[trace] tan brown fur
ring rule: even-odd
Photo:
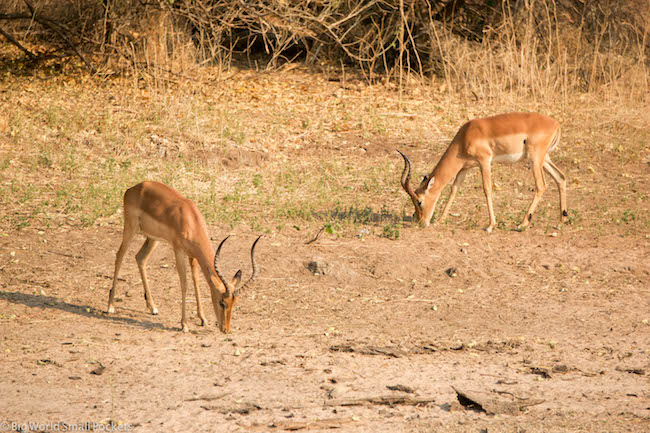
[[[171,244],[175,254],[177,270],[180,278],[182,302],[181,329],[186,332],[188,328],[185,308],[187,287],[187,265],[189,264],[194,285],[198,312],[202,327],[207,324],[202,307],[198,282],[198,269],[200,268],[209,286],[213,305],[221,331],[229,333],[232,310],[238,299],[238,290],[233,289],[241,282],[241,272],[237,273],[230,282],[221,278],[216,264],[212,262],[217,256],[211,243],[203,216],[194,203],[173,189],[159,182],[145,181],[127,190],[124,195],[124,222],[123,239],[116,255],[113,283],[110,291],[107,312],[113,314],[116,288],[119,272],[123,258],[130,242],[139,230],[147,237],[136,258],[144,288],[146,304],[152,314],[158,313],[150,292],[146,270],[146,262],[161,240]],[[247,284],[251,283],[255,275],[254,249],[256,241],[251,250],[251,258],[253,266],[253,275]]]
[[[415,217],[423,226],[428,226],[433,215],[437,202],[444,187],[453,180],[450,196],[439,220],[445,220],[458,190],[469,168],[478,166],[481,170],[490,221],[486,229],[490,233],[497,224],[493,209],[492,196],[491,163],[495,160],[508,160],[513,163],[518,158],[531,161],[536,188],[534,198],[519,228],[523,228],[527,226],[538,203],[546,188],[543,171],[545,171],[557,182],[560,198],[561,221],[565,221],[567,215],[566,206],[566,177],[550,159],[547,153],[558,145],[560,136],[560,126],[556,121],[544,115],[536,113],[509,113],[490,117],[471,120],[462,126],[431,173],[423,179],[416,190],[409,192],[410,187],[402,182],[404,188],[411,197],[416,208]],[[406,163],[407,157],[402,154],[405,159],[405,173],[408,165],[410,176],[410,164]]]

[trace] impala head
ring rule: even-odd
[[[220,271],[218,266],[219,256],[222,246],[229,237],[228,235],[220,244],[217,249],[214,260],[214,268],[217,275],[224,285],[225,289],[220,300],[216,306],[218,320],[221,332],[229,333],[233,307],[237,302],[241,292],[247,289],[254,281],[257,275],[257,270],[254,253],[256,245],[262,236],[259,236],[252,246],[251,251],[252,274],[250,278],[246,283],[242,284],[241,279],[242,273],[239,269],[231,280],[227,280]]]
[[[411,163],[408,157],[398,150],[397,150],[403,158],[405,164],[401,179],[401,185],[410,197],[415,207],[414,219],[420,224],[426,227],[428,226],[433,215],[437,199],[434,195],[429,194],[429,190],[434,183],[434,177],[425,176],[419,186],[414,191],[410,182],[411,168]]]

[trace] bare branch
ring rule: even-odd
[[[13,44],[16,46],[27,55],[30,59],[35,60],[37,59],[37,56],[27,49],[22,45],[10,34],[5,31],[0,26],[0,34],[1,34]]]

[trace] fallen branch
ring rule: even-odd
[[[389,395],[385,395],[351,398],[336,399],[325,403],[326,406],[357,406],[373,404],[378,405],[387,405],[391,406],[398,405],[418,405],[432,403],[436,400],[432,397],[416,397],[405,394],[391,394]]]
[[[356,421],[351,417],[339,417],[335,418],[323,419],[305,422],[301,421],[288,421],[274,422],[271,426],[287,431],[307,430],[316,429],[328,429],[341,428],[345,424],[351,423]]]
[[[33,60],[37,59],[37,56],[30,51],[22,45],[10,34],[5,31],[0,27],[0,34],[2,34],[9,42],[13,44],[26,54],[29,58]]]
[[[396,348],[384,347],[373,346],[353,347],[350,345],[335,345],[330,347],[330,350],[336,352],[343,352],[350,353],[355,352],[364,355],[384,355],[392,357],[399,358],[408,354],[401,350]]]
[[[236,403],[232,406],[216,405],[204,405],[200,406],[203,410],[210,411],[215,410],[222,414],[235,414],[246,415],[254,411],[262,409],[257,403],[244,402],[242,403]]]
[[[323,226],[312,239],[306,242],[306,245],[308,245],[318,240],[321,235],[324,231],[326,226]]]
[[[184,401],[192,402],[197,401],[213,401],[218,400],[222,398],[231,394],[230,392],[226,392],[215,396],[203,396],[186,399]]]
[[[79,57],[86,66],[93,74],[97,71],[92,65],[80,52],[75,45],[60,29],[64,27],[59,23],[50,19],[36,15],[35,10],[27,3],[30,10],[31,14],[14,13],[10,14],[0,14],[0,20],[32,20],[42,25],[57,34],[74,53],[78,57]],[[1,33],[7,38],[7,33],[3,32]]]
[[[406,298],[402,299],[398,299],[389,301],[386,301],[386,303],[407,302],[414,302],[433,303],[438,303],[440,302],[440,298],[436,299],[432,299],[414,298]]]

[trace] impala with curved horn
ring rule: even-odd
[[[158,310],[152,299],[146,274],[146,262],[161,240],[172,244],[181,285],[182,307],[181,327],[184,332],[189,330],[186,317],[187,265],[189,264],[194,285],[198,313],[202,327],[207,324],[202,307],[198,283],[198,268],[200,268],[209,286],[213,305],[221,332],[230,332],[231,315],[240,293],[253,283],[257,275],[257,269],[255,261],[255,247],[262,236],[258,237],[251,247],[252,276],[245,284],[241,284],[241,270],[230,280],[226,280],[218,268],[219,255],[222,247],[228,237],[223,240],[215,253],[208,234],[204,218],[194,203],[173,189],[159,182],[145,181],[128,189],[124,195],[124,225],[122,242],[116,255],[113,281],[109,296],[107,313],[113,313],[116,287],[121,264],[130,242],[139,230],[146,236],[146,240],[137,254],[136,259],[144,289],[144,295],[147,306],[152,314],[158,314]]]
[[[529,160],[532,164],[532,169],[535,182],[535,192],[532,203],[518,228],[522,229],[527,226],[540,199],[547,188],[543,174],[544,170],[552,177],[558,186],[560,201],[561,222],[565,222],[567,217],[566,190],[566,177],[551,160],[548,154],[560,143],[560,127],[557,121],[538,113],[508,113],[491,117],[471,120],[461,127],[438,163],[430,174],[425,177],[415,191],[410,183],[411,163],[408,157],[398,150],[404,160],[404,167],[401,178],[401,185],[410,197],[415,207],[415,219],[425,227],[430,224],[437,202],[445,186],[454,179],[450,194],[439,221],[444,221],[468,170],[476,166],[480,167],[489,216],[489,224],[485,230],[491,232],[496,225],[492,199],[491,162],[512,163],[523,160]]]

